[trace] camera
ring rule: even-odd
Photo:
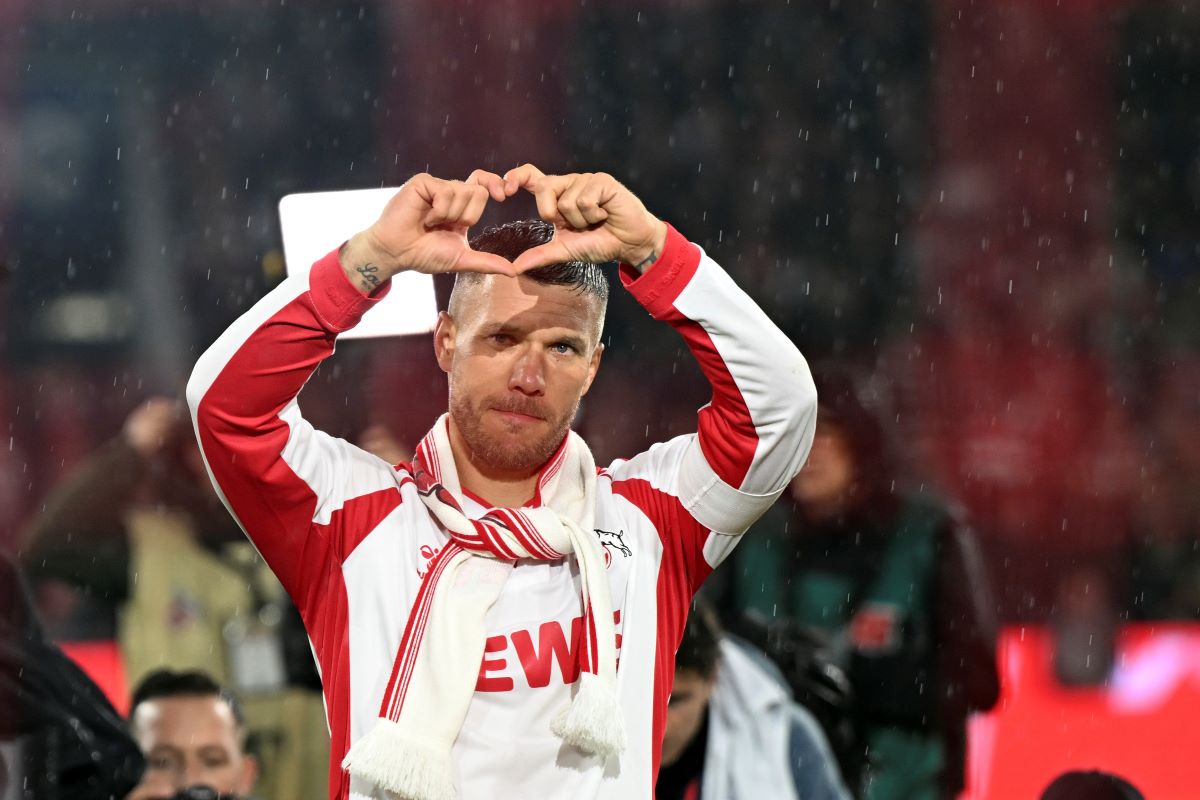
[[[184,788],[175,795],[171,800],[242,800],[235,795],[231,794],[223,794],[208,786],[204,785],[197,785]]]

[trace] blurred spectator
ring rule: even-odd
[[[412,456],[412,452],[398,440],[392,430],[385,425],[376,423],[369,426],[360,434],[358,443],[361,448],[375,455],[390,464],[395,465],[401,462],[408,461]]]
[[[215,496],[208,482],[191,429],[175,400],[155,396],[129,414],[122,431],[53,492],[27,529],[24,559],[34,579],[79,587],[118,616],[117,634],[129,682],[136,683],[157,667],[202,670],[244,694],[252,744],[263,760],[263,786],[274,795],[323,798],[328,747],[319,680],[299,615]]]
[[[151,670],[164,665],[209,670],[222,682],[230,678],[223,630],[236,616],[254,611],[255,597],[244,576],[219,559],[219,547],[243,538],[210,489],[191,434],[175,400],[155,396],[130,413],[119,436],[108,442],[47,498],[42,513],[33,517],[25,534],[25,561],[33,581],[58,580],[80,588],[119,613],[118,635],[129,680],[135,683]]]
[[[1200,478],[1200,396],[1195,388],[1200,385],[1200,358],[1177,353],[1169,367],[1164,366],[1153,400],[1150,428],[1151,438],[1142,462],[1139,513],[1135,523],[1129,613],[1135,619],[1200,619],[1200,494],[1195,490]]]
[[[108,800],[123,796],[137,781],[144,765],[137,747],[126,732],[119,715],[99,689],[61,650],[46,640],[17,567],[7,556],[0,552],[0,797],[31,797],[40,800]]]
[[[1117,611],[1114,606],[1109,578],[1102,569],[1086,565],[1080,565],[1070,570],[1060,582],[1051,624],[1055,637],[1054,662],[1056,678],[1065,685],[1085,685],[1100,686],[1109,676],[1115,659],[1117,628]]]
[[[860,399],[855,381],[842,371],[818,371],[819,411],[816,435],[809,461],[793,482],[789,492],[739,545],[730,574],[733,611],[767,618],[786,617],[828,636],[828,652],[848,673],[855,696],[855,721],[865,762],[848,777],[868,800],[956,797],[963,784],[966,715],[992,707],[999,695],[991,604],[972,533],[955,514],[928,496],[899,493],[887,458],[883,429],[875,414]]]
[[[130,715],[132,732],[147,761],[144,776],[127,800],[170,800],[185,790],[208,786],[223,798],[245,798],[253,789],[257,772],[256,760],[246,753],[246,722],[237,700],[202,671],[178,672],[160,670],[148,674],[133,692]]]
[[[755,798],[791,798],[795,800],[849,800],[835,762],[820,728],[804,709],[792,702],[785,684],[764,656],[744,644],[723,636],[712,611],[699,601],[690,613],[676,657],[675,677],[669,702],[662,748],[662,765],[656,787],[657,800],[751,800]]]
[[[1071,771],[1057,777],[1041,794],[1040,800],[1144,800],[1143,796],[1137,788],[1118,776],[1098,771]]]

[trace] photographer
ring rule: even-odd
[[[204,673],[160,670],[148,675],[135,689],[131,703],[130,719],[131,731],[146,759],[146,768],[141,781],[126,800],[232,800],[248,797],[254,786],[258,769],[256,760],[245,752],[246,729],[241,709],[235,698]]]

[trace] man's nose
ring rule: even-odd
[[[182,772],[183,784],[177,788],[182,789],[187,787],[211,783],[207,770],[198,762],[190,762]]]
[[[545,391],[545,371],[544,362],[540,354],[532,350],[528,350],[522,354],[514,365],[510,377],[509,388],[530,396],[542,396]]]

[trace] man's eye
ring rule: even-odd
[[[506,345],[511,343],[512,339],[511,335],[500,333],[489,335],[489,340],[498,345]]]
[[[572,345],[564,342],[554,344],[553,347],[554,351],[563,354],[573,353],[577,352],[576,348]]]
[[[151,756],[147,761],[148,768],[156,770],[165,770],[173,768],[174,764],[174,760],[166,756]]]

